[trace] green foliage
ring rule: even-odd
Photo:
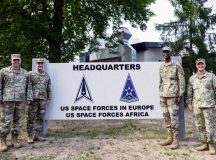
[[[212,55],[215,55],[215,51],[214,45],[216,45],[216,40],[215,42],[214,35],[212,37],[208,32],[214,31],[214,28],[216,24],[216,14],[212,14],[212,9],[204,6],[207,0],[169,0],[174,8],[174,13],[176,20],[163,24],[158,24],[156,27],[157,30],[161,31],[161,35],[163,40],[173,48],[175,53],[178,53],[183,50],[190,56],[184,57],[183,61],[183,65],[185,69],[186,75],[191,75],[195,70],[194,63],[196,59],[201,57],[206,59],[210,63],[209,66],[214,67],[213,64],[215,60]],[[215,68],[212,69],[215,71]]]
[[[146,29],[146,23],[153,14],[149,9],[149,5],[153,3],[156,0],[129,0],[125,1],[119,0],[94,0],[90,1],[82,0],[39,0],[35,1],[31,0],[1,0],[0,5],[0,51],[1,53],[0,62],[2,66],[8,64],[10,58],[9,55],[13,53],[21,53],[24,60],[24,67],[30,68],[31,64],[30,62],[32,57],[42,57],[47,58],[52,62],[67,62],[74,59],[74,56],[84,49],[86,45],[97,38],[105,38],[106,36],[105,32],[112,23],[114,30],[122,24],[122,20],[130,21],[132,25],[144,30]]]

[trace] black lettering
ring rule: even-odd
[[[74,117],[74,113],[66,113],[66,116],[67,118]]]
[[[60,107],[61,111],[68,111],[69,109],[69,107],[67,106],[62,106]]]
[[[87,64],[85,67],[85,70],[90,70],[90,68]]]
[[[71,111],[87,111],[91,110],[91,106],[71,106]]]
[[[125,70],[129,70],[130,68],[129,69],[129,64],[125,64]]]
[[[135,64],[131,64],[130,66],[130,70],[137,70],[135,68]]]
[[[127,107],[125,106],[120,106],[120,110],[126,110]]]
[[[95,70],[95,65],[90,65],[90,70]]]
[[[96,117],[96,113],[77,113],[77,117],[79,118],[86,117]]]
[[[127,112],[125,116],[126,117],[148,117],[149,116],[148,112]]]
[[[154,105],[129,105],[129,110],[154,110]]]
[[[97,70],[101,70],[101,65],[97,65],[96,68]]]
[[[98,116],[101,117],[123,117],[123,113],[121,112],[99,112]]]
[[[84,70],[84,65],[79,65],[79,70]]]
[[[140,64],[136,64],[136,70],[140,70],[141,68]]]
[[[123,70],[124,64],[119,64],[120,70]]]
[[[119,68],[118,64],[114,64],[114,68],[113,69],[115,70],[119,70]]]
[[[113,66],[111,65],[109,65],[108,70],[113,70]]]
[[[73,65],[73,70],[79,70],[79,65]]]
[[[116,106],[93,106],[93,110],[118,110],[118,107]]]
[[[102,70],[107,70],[107,65],[102,65]]]

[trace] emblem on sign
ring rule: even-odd
[[[85,98],[90,101],[93,102],[93,100],[91,96],[90,91],[88,87],[87,82],[84,75],[83,76],[83,77],[81,81],[79,89],[77,93],[76,98],[74,102],[75,103],[80,100],[80,99]]]
[[[129,103],[134,102],[139,100],[139,99],[136,92],[135,88],[133,84],[133,82],[129,73],[128,74],[123,90],[121,96],[120,101],[128,102]]]

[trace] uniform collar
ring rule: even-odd
[[[36,70],[34,71],[38,74],[44,75],[45,74],[44,70],[43,72],[39,72]]]
[[[201,79],[207,76],[207,71],[205,71],[205,72],[200,78],[199,75],[200,74],[196,73],[196,77],[200,79]]]
[[[171,61],[167,63],[164,62],[164,66],[168,66],[172,65],[172,61]]]
[[[20,73],[21,71],[21,66],[20,68],[16,70],[11,67],[13,66],[10,66],[10,70],[14,73]]]

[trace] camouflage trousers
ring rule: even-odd
[[[193,113],[194,111],[195,123],[196,127],[197,127],[199,139],[203,142],[206,143],[214,143],[215,140],[214,139],[216,135],[216,131],[215,127],[216,127],[215,121],[216,115],[216,111],[212,108],[194,108]]]
[[[3,108],[1,104],[0,107],[0,122],[1,124],[1,119],[3,116]]]
[[[7,136],[10,132],[15,135],[19,135],[21,131],[21,128],[23,123],[24,107],[25,103],[23,102],[12,101],[8,101],[3,103],[2,110],[0,118],[1,118],[0,123],[0,136],[2,137]]]
[[[176,98],[174,97],[160,97],[160,104],[162,108],[163,112],[164,122],[165,120],[166,127],[169,133],[173,133],[177,131],[178,131],[179,127],[179,120],[178,113],[179,107],[180,106],[176,105]]]
[[[41,131],[44,119],[46,106],[46,101],[44,100],[34,100],[30,105],[28,109],[27,126],[27,130],[28,134],[33,134],[35,130],[37,131]]]

